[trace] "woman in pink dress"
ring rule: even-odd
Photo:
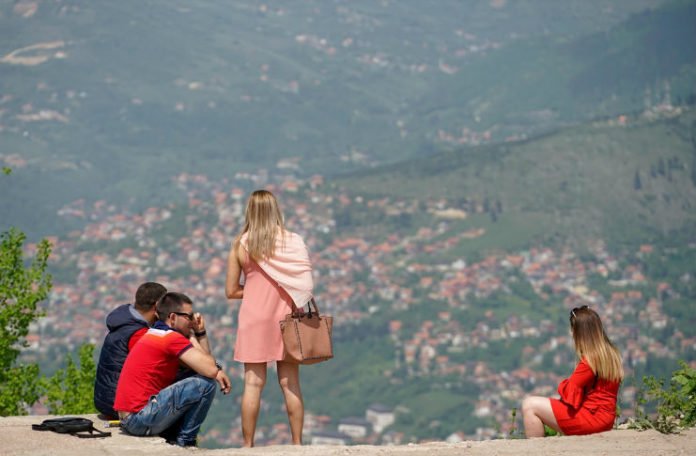
[[[284,361],[284,349],[279,322],[292,311],[293,305],[301,307],[311,299],[313,286],[311,265],[306,247],[301,237],[285,228],[282,215],[275,197],[270,191],[258,190],[251,194],[247,204],[244,227],[233,243],[229,253],[225,292],[228,299],[242,299],[238,319],[238,327],[234,353],[234,360],[244,363],[244,391],[242,397],[242,429],[245,447],[253,447],[256,424],[259,412],[261,395],[266,382],[267,363],[276,361],[278,380],[284,397],[290,425],[293,444],[301,445],[304,414],[303,400],[299,380],[299,364]],[[240,275],[244,272],[244,285],[240,285]]]

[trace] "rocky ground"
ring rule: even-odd
[[[637,456],[696,455],[696,429],[691,429],[678,435],[663,435],[653,431],[640,432],[627,430],[619,430],[589,436],[575,437],[560,437],[525,440],[501,440],[450,444],[442,442],[396,446],[351,446],[347,447],[317,446],[294,447],[288,446],[274,446],[245,449],[236,448],[212,450],[200,449],[184,449],[167,445],[161,437],[141,438],[124,435],[117,428],[104,429],[95,415],[84,415],[94,421],[97,428],[113,432],[111,437],[95,439],[81,439],[70,435],[33,431],[30,425],[41,423],[47,416],[0,417],[0,456],[32,455],[69,456],[108,455],[149,456],[185,454],[192,452],[214,456],[232,455],[299,456],[364,456],[369,455],[392,456],[402,456],[501,455],[533,454],[538,455],[626,455]]]

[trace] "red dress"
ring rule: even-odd
[[[563,380],[559,386],[558,391],[561,400],[551,398],[551,404],[554,415],[560,428],[565,435],[583,435],[611,430],[615,421],[617,396],[620,382],[602,379],[597,377],[583,359],[579,363],[570,378]]]

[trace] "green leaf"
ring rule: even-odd
[[[675,382],[681,385],[685,385],[689,383],[689,378],[682,374],[678,374],[674,376],[673,375],[672,380]]]

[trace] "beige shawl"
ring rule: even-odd
[[[272,257],[258,263],[265,273],[289,294],[296,306],[300,307],[305,305],[312,297],[313,285],[312,268],[307,248],[301,236],[289,231],[285,231],[285,236],[277,236],[275,253]],[[248,233],[244,233],[240,240],[242,247],[247,251],[247,241]]]

